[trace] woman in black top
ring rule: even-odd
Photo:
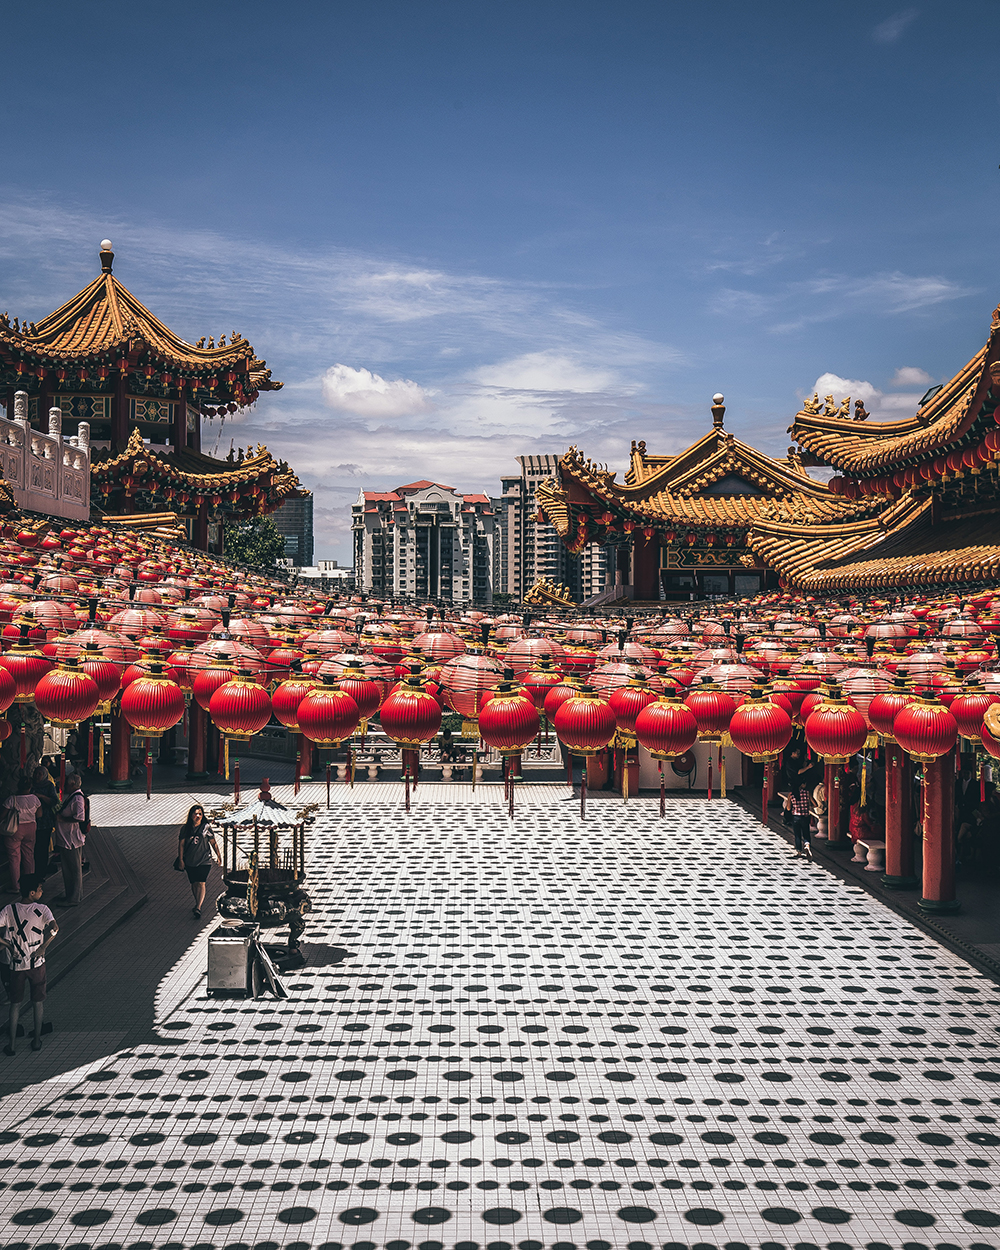
[[[59,803],[59,796],[52,778],[45,766],[40,765],[34,769],[31,791],[41,800],[41,806],[36,815],[36,830],[34,852],[34,871],[44,881],[48,871],[52,835],[55,827],[55,816]]]
[[[178,858],[187,873],[194,899],[193,916],[200,917],[206,891],[206,883],[213,858],[221,866],[221,857],[212,828],[208,823],[202,805],[193,805],[189,811],[188,816],[179,833]]]

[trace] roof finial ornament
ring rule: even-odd
[[[725,415],[724,395],[720,393],[713,395],[713,401],[711,409],[713,417],[714,429],[719,430],[723,429],[724,413]]]
[[[112,249],[112,242],[108,239],[103,239],[100,245],[100,257],[102,265],[102,272],[109,274],[112,272],[114,253]]]

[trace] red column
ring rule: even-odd
[[[885,806],[886,814],[885,837],[886,844],[885,870],[880,883],[890,888],[902,889],[914,887],[918,882],[913,872],[912,781],[912,764],[909,756],[897,743],[887,742],[885,746]]]
[[[842,847],[844,843],[841,831],[841,790],[842,766],[838,764],[825,764],[825,784],[827,804],[828,828],[828,845],[834,847]]]
[[[646,539],[641,533],[637,533],[634,540],[633,555],[633,579],[635,600],[652,601],[659,599],[658,579],[659,575],[659,543],[658,538]]]
[[[185,400],[181,399],[174,404],[174,416],[172,438],[175,453],[185,448],[187,444],[187,408]]]
[[[954,747],[947,754],[924,766],[922,896],[917,902],[922,910],[933,912],[955,912],[960,909],[955,894],[954,772],[955,754]]]
[[[193,546],[202,551],[207,551],[208,545],[208,526],[207,503],[202,502],[194,521],[193,532]]]
[[[118,789],[130,787],[130,747],[131,727],[121,714],[112,714],[110,718],[111,734],[109,771],[111,788]]]
[[[208,776],[206,764],[207,714],[196,701],[192,700],[189,710],[189,753],[187,779],[192,780],[201,780]]]
[[[128,443],[129,433],[129,409],[127,391],[127,383],[128,375],[127,369],[119,371],[112,400],[111,427],[111,434],[112,452],[123,451]]]
[[[585,761],[587,784],[589,790],[599,790],[603,788],[608,776],[606,758],[606,753],[596,756],[588,756]]]
[[[312,779],[312,771],[313,761],[312,757],[313,747],[312,741],[303,734],[299,734],[301,766],[301,771],[300,780],[307,781]]]

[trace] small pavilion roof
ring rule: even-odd
[[[229,343],[223,334],[218,345],[189,344],[176,335],[114,277],[111,266],[114,253],[101,251],[104,271],[88,286],[38,323],[13,324],[6,313],[0,316],[0,346],[54,366],[79,364],[93,357],[117,357],[147,350],[171,371],[214,374],[236,371],[248,376],[248,386],[257,391],[281,389],[282,384],[272,379],[264,361],[258,359],[251,344],[235,331]]]

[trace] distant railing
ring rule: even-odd
[[[80,422],[77,435],[64,438],[61,431],[62,413],[59,407],[49,408],[49,430],[47,434],[31,428],[27,418],[27,393],[19,390],[15,395],[14,420],[0,419],[0,467],[18,506],[23,509],[79,520],[88,520],[90,511],[90,428],[88,423]]]

